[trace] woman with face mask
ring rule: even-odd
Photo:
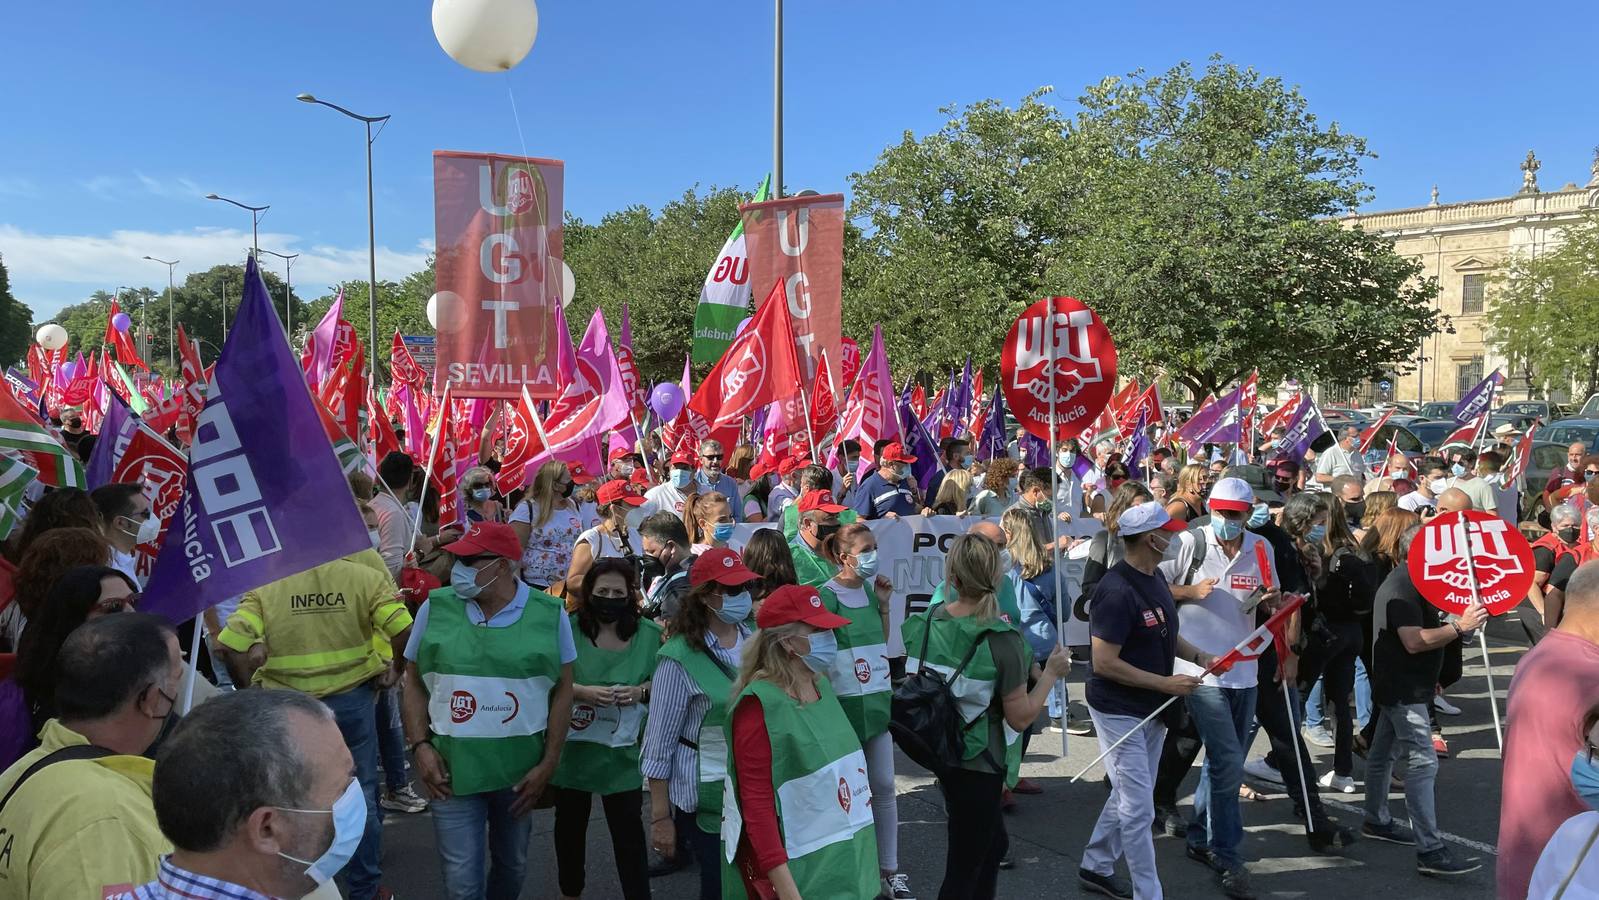
[[[1599,887],[1599,704],[1588,709],[1581,722],[1582,746],[1571,760],[1570,773],[1572,788],[1589,809],[1566,820],[1556,831],[1542,851],[1532,873],[1527,892],[1528,900],[1591,897]]]
[[[727,769],[728,745],[724,729],[742,652],[751,630],[747,623],[753,607],[748,585],[759,577],[743,565],[736,551],[713,549],[697,558],[689,573],[691,588],[667,626],[652,684],[652,699],[640,763],[650,793],[650,846],[668,861],[677,857],[679,835],[689,842],[699,866],[701,900],[718,900],[722,895],[718,845],[723,805],[723,777]]]
[[[969,514],[983,517],[996,516],[1015,503],[1021,464],[1013,458],[1004,456],[989,460],[985,471],[981,490],[977,493],[968,509]]]
[[[836,575],[818,589],[824,608],[848,621],[834,630],[839,651],[827,676],[865,752],[876,828],[878,864],[883,883],[882,896],[911,897],[907,876],[898,873],[898,812],[894,778],[894,750],[887,728],[891,702],[890,670],[887,652],[892,583],[881,570],[876,539],[867,526],[857,523],[843,526],[824,546],[825,556],[839,569]]]
[[[493,471],[485,467],[477,466],[467,470],[462,480],[462,495],[465,500],[465,512],[469,523],[486,521],[491,522],[504,522],[504,508],[497,496]]]
[[[632,556],[642,551],[642,541],[636,530],[628,525],[630,515],[645,502],[629,482],[618,480],[611,480],[604,483],[596,493],[595,499],[600,517],[599,525],[581,532],[574,548],[565,581],[566,590],[573,595],[594,562],[603,558]]]
[[[573,498],[578,476],[561,461],[549,461],[540,467],[525,497],[510,515],[509,523],[522,545],[522,580],[538,590],[547,590],[562,580],[570,567],[575,546],[584,531],[581,515]]]
[[[691,542],[691,553],[698,555],[712,549],[725,549],[736,525],[728,499],[719,492],[711,491],[690,496],[684,506],[682,517]]]
[[[874,897],[881,893],[874,812],[876,803],[860,741],[828,678],[840,649],[834,630],[848,626],[851,620],[828,611],[814,587],[786,586],[771,594],[756,621],[760,628],[747,648],[736,684],[726,739],[735,748],[728,762],[727,825],[723,827],[720,861],[733,857],[722,873],[730,886],[741,881],[748,896],[773,896],[789,900],[805,897]],[[834,801],[843,815],[817,815],[800,806],[792,811],[782,809],[777,800],[797,790],[828,793],[815,802]]]
[[[593,795],[599,794],[610,832],[622,896],[628,900],[650,897],[639,771],[640,744],[662,633],[660,625],[641,617],[634,567],[625,559],[601,559],[587,572],[581,593],[584,599],[570,618],[576,644],[571,727],[555,777],[555,840],[558,882],[562,898],[578,898],[584,890],[586,835]]]
[[[1568,503],[1560,503],[1550,510],[1550,531],[1531,543],[1534,559],[1534,580],[1525,602],[1517,607],[1518,619],[1531,643],[1536,643],[1549,631],[1546,622],[1546,596],[1551,576],[1557,565],[1567,558],[1577,558],[1583,554],[1581,518],[1575,507]]]

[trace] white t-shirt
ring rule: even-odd
[[[1552,897],[1574,865],[1580,866],[1563,896],[1569,900],[1592,900],[1599,897],[1599,842],[1595,843],[1578,863],[1578,855],[1599,826],[1599,812],[1589,811],[1571,817],[1564,822],[1545,846],[1532,873],[1527,894],[1528,900],[1545,900]]]
[[[1400,508],[1420,514],[1423,510],[1436,507],[1436,498],[1430,498],[1423,495],[1418,491],[1414,491],[1398,498],[1397,504]]]
[[[832,592],[843,606],[854,609],[866,608],[870,603],[870,599],[866,593],[864,583],[860,586],[854,587],[848,587],[841,584],[836,580],[831,580],[824,585],[828,591]]]
[[[589,545],[593,559],[628,556],[629,551],[618,539],[609,535],[596,526],[582,532],[578,538],[578,543],[584,543]],[[626,537],[632,553],[642,553],[642,543],[639,534],[634,529],[628,529]]]
[[[1241,604],[1261,583],[1261,573],[1254,547],[1265,540],[1246,530],[1237,555],[1229,559],[1217,540],[1210,525],[1181,533],[1172,541],[1159,568],[1172,585],[1195,583],[1214,578],[1217,582],[1210,594],[1202,600],[1178,603],[1180,636],[1198,649],[1217,656],[1226,654],[1255,630],[1254,612],[1245,613]],[[1203,684],[1228,688],[1251,688],[1257,686],[1257,664],[1253,660],[1237,663],[1225,674],[1204,676]],[[1193,559],[1195,543],[1198,539],[1206,542],[1205,558],[1190,582],[1184,581]],[[1200,676],[1203,668],[1178,658],[1173,673]],[[1272,585],[1280,584],[1268,544],[1266,557]]]
[[[1497,515],[1498,501],[1493,485],[1481,477],[1462,478],[1456,477],[1449,480],[1449,487],[1457,488],[1466,493],[1471,500],[1475,510]]]
[[[1362,457],[1349,451],[1334,443],[1321,453],[1316,462],[1315,474],[1336,477],[1342,475],[1351,475],[1364,479],[1366,475],[1366,466]],[[1326,490],[1327,486],[1316,481],[1319,490]],[[1308,489],[1312,482],[1307,482]]]
[[[649,489],[645,494],[645,503],[637,508],[644,518],[658,512],[669,512],[675,515],[681,515],[687,496],[669,482],[664,482]]]
[[[533,501],[525,501],[516,507],[510,518],[511,523],[525,523],[529,525],[529,535],[521,557],[523,581],[531,585],[546,587],[566,577],[574,547],[584,530],[584,525],[577,512],[568,506],[553,510],[548,521],[543,526],[532,527],[536,517]]]
[[[133,553],[125,554],[113,546],[110,551],[110,556],[107,566],[124,574],[129,578],[142,590],[146,579],[140,577],[138,570],[138,563],[139,555],[137,551]]]

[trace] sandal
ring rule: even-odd
[[[1256,801],[1262,801],[1266,798],[1247,784],[1240,784],[1239,795],[1241,800]]]

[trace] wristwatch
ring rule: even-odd
[[[415,742],[409,743],[406,748],[407,753],[414,753],[421,745],[426,744],[431,746],[431,735]]]

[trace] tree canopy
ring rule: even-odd
[[[0,366],[16,364],[25,359],[29,345],[33,338],[33,330],[31,325],[32,311],[28,306],[19,301],[11,294],[8,273],[2,257],[0,259]]]
[[[1489,344],[1508,360],[1512,374],[1525,374],[1544,394],[1583,383],[1585,395],[1599,392],[1599,217],[1590,212],[1581,223],[1564,229],[1560,245],[1537,256],[1511,256],[1495,274],[1489,286],[1494,298],[1485,315],[1486,335]]]

